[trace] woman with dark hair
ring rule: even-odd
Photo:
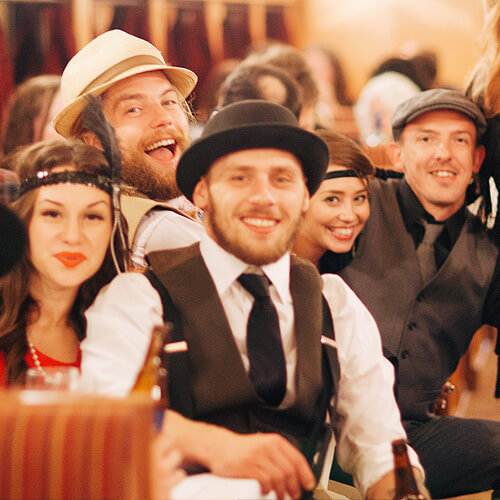
[[[329,163],[325,177],[317,192],[311,198],[309,208],[303,218],[295,243],[294,252],[299,256],[307,259],[317,266],[321,273],[337,273],[351,261],[358,237],[370,214],[368,194],[368,178],[374,175],[375,169],[370,161],[355,142],[342,134],[328,129],[316,132],[327,144],[329,151]]]
[[[43,372],[45,366],[80,366],[80,342],[85,336],[86,323],[83,312],[93,301],[99,290],[116,275],[117,260],[124,256],[125,250],[121,244],[110,246],[113,223],[112,187],[109,163],[103,153],[92,147],[76,141],[50,141],[29,146],[8,157],[9,166],[17,172],[20,180],[19,197],[9,206],[25,224],[28,234],[28,246],[17,265],[0,280],[0,378],[6,385],[23,384],[27,368],[34,368]]]

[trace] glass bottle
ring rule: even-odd
[[[169,328],[165,325],[158,325],[153,328],[150,342],[143,365],[137,377],[131,393],[145,393],[149,395],[154,403],[154,416],[155,428],[160,429],[164,411],[168,405],[167,369],[162,364],[162,353],[164,346],[168,339],[169,335]]]
[[[393,452],[396,481],[394,500],[425,500],[424,495],[420,493],[419,489],[417,485],[409,459],[406,440],[400,439],[392,442],[392,448]]]

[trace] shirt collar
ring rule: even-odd
[[[200,252],[209,271],[219,295],[222,296],[238,277],[248,269],[249,265],[225,250],[221,247],[211,238],[206,234],[202,236],[200,243]],[[290,295],[289,289],[290,277],[290,255],[287,253],[275,262],[260,267],[276,289],[282,301],[286,302],[286,297]]]
[[[420,224],[419,221],[424,219],[431,223],[435,221],[434,217],[425,210],[405,179],[398,184],[398,200],[405,225],[410,233],[415,224]],[[446,228],[452,242],[457,239],[465,220],[465,212],[466,208],[464,204],[459,210],[444,222]]]

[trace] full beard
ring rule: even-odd
[[[277,261],[287,252],[292,248],[299,229],[299,224],[301,217],[300,213],[288,222],[289,228],[274,245],[266,248],[264,245],[257,245],[253,246],[245,244],[245,242],[236,231],[228,231],[228,226],[219,214],[212,203],[209,210],[205,212],[205,222],[208,232],[212,234],[216,242],[225,250],[244,262],[251,265],[260,266],[266,265]]]
[[[145,146],[140,144],[137,149],[127,149],[122,147],[122,179],[123,183],[130,186],[143,195],[151,199],[158,201],[167,201],[178,197],[182,195],[176,183],[176,168],[167,169],[161,169],[153,165],[154,160],[146,158],[144,152]],[[185,150],[188,144],[188,138],[178,135],[174,136],[171,134],[177,141],[177,146],[181,151]],[[148,141],[150,144],[156,140],[153,138]]]

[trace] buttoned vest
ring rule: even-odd
[[[296,386],[296,400],[290,408],[283,410],[269,407],[259,398],[246,372],[216,289],[199,251],[199,243],[188,247],[149,254],[148,259],[156,276],[167,290],[181,318],[184,336],[189,346],[188,353],[190,388],[192,394],[194,419],[213,423],[241,433],[264,432],[279,432],[300,448],[303,440],[307,440],[313,424],[318,418],[324,421],[325,414],[319,415],[317,405],[321,395],[323,386],[321,335],[322,331],[322,280],[315,267],[305,261],[293,257],[290,273],[290,288],[294,306],[297,353]]]
[[[413,239],[406,230],[396,197],[397,181],[370,181],[371,216],[360,238],[355,258],[340,274],[372,313],[379,327],[385,351],[397,358],[398,402],[404,419],[429,419],[431,405],[439,394],[443,384],[455,369],[461,356],[465,353],[473,335],[482,324],[482,315],[485,298],[491,282],[498,254],[498,250],[488,237],[476,218],[467,212],[465,223],[456,242],[446,260],[434,276],[426,283],[422,282]]]

